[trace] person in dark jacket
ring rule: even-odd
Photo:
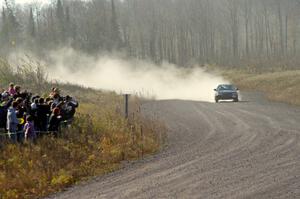
[[[57,104],[58,106],[60,102],[61,102],[59,94],[54,94],[52,101],[51,110],[52,110],[57,107]]]
[[[35,129],[38,129],[38,121],[37,112],[38,108],[39,100],[38,98],[34,98],[33,104],[32,102],[30,109],[31,107],[30,114],[32,117],[33,117]]]
[[[77,101],[73,100],[72,97],[68,96],[66,96],[65,107],[66,110],[64,111],[66,112],[65,115],[66,120],[72,120],[75,114],[76,110],[76,107],[77,109],[79,105]]]
[[[39,131],[47,131],[48,120],[48,116],[49,116],[51,112],[50,110],[50,106],[48,104],[44,103],[44,98],[40,98],[37,107],[37,123],[36,125]]]
[[[27,108],[26,110],[25,104],[23,98],[19,97],[16,100],[16,101],[18,104],[17,108],[16,109],[16,114],[19,121],[19,124],[17,126],[17,132],[21,132],[22,131],[24,126],[24,122],[26,118],[26,114]],[[23,140],[24,136],[23,134],[19,133],[17,135],[17,141],[20,142]]]
[[[23,117],[27,110],[26,109],[23,98],[19,97],[15,100],[18,104],[17,109],[17,117],[19,118],[23,118]]]
[[[62,119],[61,115],[60,114],[60,109],[58,108],[54,108],[50,117],[49,124],[49,126],[48,131],[53,132],[55,133],[53,134],[57,136]]]

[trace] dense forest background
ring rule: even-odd
[[[87,1],[79,0],[54,0],[49,4],[41,4],[15,5],[14,0],[4,0],[0,21],[0,55],[6,57],[11,51],[27,49],[42,57],[48,50],[54,50],[66,46],[92,55],[102,53],[121,52],[130,57],[150,60],[156,63],[165,61],[182,66],[188,66],[194,64],[215,64],[225,66],[254,66],[263,67],[276,66],[294,68],[299,67],[300,59],[299,53],[300,47],[300,1],[294,0],[186,0],[94,0]]]

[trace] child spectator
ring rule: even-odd
[[[9,86],[8,90],[6,91],[10,94],[8,95],[14,96],[16,93],[14,86],[14,83],[10,83]]]
[[[11,107],[8,109],[7,118],[7,128],[9,136],[9,137],[12,141],[16,142],[17,137],[16,135],[17,131],[17,127],[19,123],[18,118],[17,120],[16,109],[18,105],[18,103],[17,102],[13,102]]]
[[[33,118],[33,117],[29,115],[28,117],[27,115],[26,122],[26,123],[24,127],[25,139],[27,141],[35,142],[37,135],[36,137],[36,133],[34,129]]]

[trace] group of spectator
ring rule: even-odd
[[[27,90],[22,91],[20,86],[10,83],[9,88],[0,90],[0,129],[4,129],[8,134],[9,138],[14,142],[24,140],[35,141],[37,137],[37,132],[49,132],[57,135],[62,122],[71,122],[78,106],[78,103],[69,96],[64,97],[60,95],[60,90],[57,88],[52,88],[51,93],[45,98],[26,91]]]

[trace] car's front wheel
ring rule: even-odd
[[[232,99],[235,101],[233,102],[239,102],[239,99],[237,98]]]
[[[217,98],[215,98],[215,102],[218,103],[219,101],[219,99]]]

